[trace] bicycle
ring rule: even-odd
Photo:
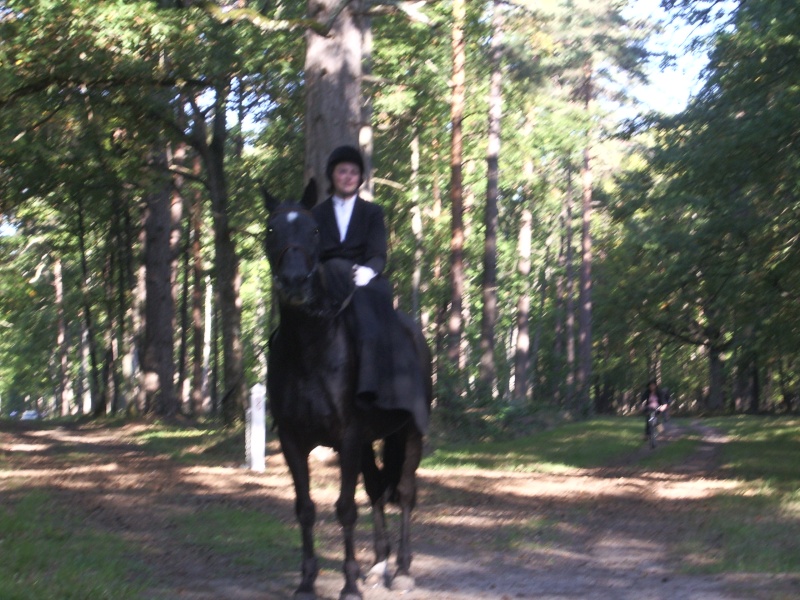
[[[647,425],[647,435],[650,447],[654,449],[657,444],[657,432],[658,418],[660,410],[658,409],[651,409],[648,414]]]

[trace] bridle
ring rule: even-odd
[[[279,269],[286,254],[291,250],[298,250],[303,255],[306,265],[311,267],[305,278],[307,280],[311,278],[318,269],[318,262],[313,261],[312,257],[307,248],[300,244],[288,244],[279,251],[275,263],[276,270]],[[294,205],[281,205],[270,212],[269,220],[281,215],[291,213],[298,213],[313,220],[315,219],[310,210]]]
[[[284,258],[289,251],[296,250],[300,252],[305,259],[306,265],[311,267],[303,280],[307,281],[319,273],[320,277],[320,283],[323,289],[327,289],[327,281],[326,271],[320,268],[320,261],[314,261],[311,254],[306,247],[300,244],[291,243],[280,249],[277,254],[273,272],[273,279],[277,278],[275,272],[279,271]],[[334,318],[340,315],[348,306],[352,300],[356,288],[354,284],[347,295],[335,310],[317,309],[310,312],[318,316]],[[270,212],[270,221],[275,217],[294,212],[315,220],[313,213],[306,209],[296,205],[282,205],[277,207]]]

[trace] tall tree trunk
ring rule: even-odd
[[[178,411],[183,410],[188,404],[185,391],[187,365],[189,321],[188,313],[190,280],[189,268],[192,225],[191,218],[183,219],[185,181],[183,176],[174,174],[171,208],[171,216],[173,225],[170,246],[172,273],[173,297],[180,300],[176,322],[180,323],[178,330],[178,345],[177,372],[175,392]],[[176,147],[172,161],[181,167],[185,167],[188,145],[180,142]],[[185,129],[187,125],[185,115],[181,114],[179,120]]]
[[[707,405],[710,410],[719,410],[723,408],[724,400],[723,392],[724,380],[724,363],[722,359],[722,351],[714,345],[708,347],[709,365],[709,389]]]
[[[141,260],[135,274],[134,294],[132,304],[132,326],[134,339],[137,340],[137,348],[132,348],[131,357],[132,362],[131,373],[137,380],[136,387],[135,404],[129,405],[128,413],[138,412],[140,414],[147,412],[147,394],[145,390],[145,379],[143,369],[143,360],[145,349],[145,319],[147,276],[145,260]],[[145,256],[146,238],[146,232],[145,227],[140,227],[138,237],[142,256]]]
[[[463,126],[466,86],[466,74],[465,70],[466,56],[465,30],[466,22],[466,0],[454,0],[452,7],[453,14],[452,47],[451,150],[450,164],[451,178],[450,184],[451,214],[450,274],[451,294],[450,310],[448,322],[448,346],[447,350],[448,364],[459,370],[462,363],[461,348],[461,340],[463,333],[463,299],[465,282],[464,263],[464,249],[465,239],[463,219]],[[463,391],[463,379],[456,374],[454,392],[459,396]]]
[[[314,177],[317,181],[321,201],[326,195],[325,165],[330,152],[336,147],[343,144],[358,145],[362,116],[361,93],[362,63],[362,33],[354,11],[361,2],[351,2],[334,20],[332,28],[327,36],[320,35],[309,29],[306,34],[306,51],[304,72],[306,93],[305,128],[305,180]],[[340,0],[308,0],[308,16],[320,22],[327,22],[341,4]]]
[[[593,188],[593,175],[591,165],[591,130],[588,134],[589,138],[583,152],[582,175],[582,226],[579,304],[579,355],[577,376],[578,400],[585,409],[591,411],[592,347],[592,243],[591,225]],[[585,70],[585,110],[589,112],[594,95],[591,63],[587,63]]]
[[[221,87],[216,90],[215,109],[213,119],[211,142],[207,145],[200,141],[200,153],[205,161],[214,222],[214,266],[222,340],[223,384],[224,388],[221,398],[221,412],[225,426],[231,426],[244,419],[244,410],[248,400],[247,388],[244,376],[244,364],[241,334],[240,288],[241,282],[238,258],[228,217],[229,205],[228,190],[224,166],[225,146],[227,132],[226,117],[226,101],[229,91],[229,87]]]
[[[192,292],[191,285],[192,281],[191,256],[193,228],[193,222],[190,218],[186,220],[183,236],[184,242],[181,252],[180,261],[181,266],[180,273],[182,277],[180,288],[179,328],[178,371],[176,388],[179,399],[179,403],[187,413],[191,414],[191,405],[186,393],[186,386],[189,362],[190,305]]]
[[[130,399],[135,399],[138,394],[137,381],[134,356],[138,353],[135,324],[138,307],[135,292],[136,283],[133,256],[134,241],[134,233],[131,222],[129,209],[127,202],[123,207],[119,216],[120,242],[118,250],[120,267],[117,271],[116,300],[117,321],[118,321],[119,354],[121,358],[121,374],[120,387],[121,393],[119,410],[127,410],[132,403]]]
[[[411,225],[415,240],[414,265],[412,276],[412,315],[417,322],[421,322],[420,304],[422,273],[422,266],[424,246],[422,210],[420,202],[421,196],[419,176],[420,160],[420,150],[419,135],[418,130],[411,139],[411,170],[410,183],[412,196]]]
[[[573,176],[571,163],[568,167],[568,184],[565,202],[565,213],[563,239],[565,261],[564,312],[565,321],[564,336],[565,357],[564,364],[565,401],[570,407],[575,401],[575,297],[574,290],[575,286],[574,267],[573,232],[573,216],[574,188],[572,182]]]
[[[373,53],[373,34],[371,26],[371,19],[367,14],[362,14],[357,21],[361,34],[361,69],[358,86],[359,101],[361,105],[361,118],[358,137],[364,160],[364,181],[360,193],[366,200],[373,200],[375,196],[373,172],[373,164],[374,138],[372,126],[373,114],[373,94],[362,94],[362,84],[364,79],[372,77]],[[366,2],[361,1],[360,5],[363,12]],[[358,2],[353,6],[359,6]]]
[[[535,318],[535,326],[530,354],[530,372],[533,379],[530,392],[531,399],[535,398],[537,375],[539,368],[539,359],[544,322],[545,306],[547,295],[549,262],[551,249],[548,242],[546,249],[545,257],[539,273],[539,282],[538,287],[539,299],[538,306]]]
[[[106,261],[103,277],[104,282],[106,311],[105,340],[105,354],[102,372],[102,376],[104,392],[104,401],[110,413],[115,414],[120,404],[121,388],[120,390],[118,333],[121,325],[117,320],[116,291],[116,273],[119,269],[119,260],[118,249],[120,245],[118,216],[115,216],[113,227],[109,234],[105,253]]]
[[[190,402],[190,412],[194,415],[199,415],[204,413],[207,406],[207,368],[206,337],[210,332],[210,320],[205,320],[204,305],[204,274],[201,239],[202,223],[202,197],[199,191],[194,194],[191,204],[191,249],[192,261],[191,270],[192,282],[191,303],[192,325],[192,368]],[[199,157],[194,160],[194,173],[199,176],[201,169]]]
[[[76,392],[76,396],[81,414],[90,415],[94,414],[94,403],[91,390],[91,361],[90,334],[87,323],[86,317],[83,313],[81,316],[80,357],[78,383]]]
[[[531,358],[530,345],[530,295],[528,286],[523,284],[517,302],[516,326],[517,330],[514,366],[514,402],[521,404],[527,399],[529,390],[529,367]],[[527,207],[523,210],[518,238],[518,255],[517,272],[520,280],[526,282],[530,276],[531,262],[532,214]]]
[[[66,322],[65,315],[62,261],[59,256],[54,262],[54,286],[57,314],[57,338],[56,342],[58,357],[58,379],[57,394],[58,410],[62,416],[70,415],[73,396],[68,362],[69,348],[67,340]]]
[[[144,411],[170,417],[177,412],[178,404],[174,386],[174,326],[175,304],[172,282],[172,261],[170,242],[172,228],[171,211],[171,193],[169,181],[164,181],[161,188],[147,196],[144,220],[145,240],[144,258],[146,277],[145,281],[144,340],[142,351],[142,370],[144,393]],[[163,154],[159,158],[165,173],[167,158]]]
[[[495,349],[495,328],[498,316],[497,295],[497,248],[499,159],[501,140],[502,97],[503,13],[499,2],[495,0],[493,6],[491,56],[492,66],[489,99],[488,136],[487,159],[487,188],[484,221],[485,236],[484,245],[482,294],[483,300],[480,346],[481,353],[480,360],[479,379],[482,390],[486,393],[493,395],[497,377],[494,353]]]
[[[105,414],[106,406],[101,400],[97,354],[93,319],[92,304],[88,291],[89,274],[85,224],[84,217],[83,202],[79,194],[77,207],[78,219],[78,236],[81,259],[81,289],[83,300],[83,313],[85,329],[85,339],[88,362],[88,374],[91,408],[91,414],[96,417]]]
[[[592,198],[592,175],[590,159],[590,151],[588,147],[584,152],[582,208],[582,252],[580,272],[579,315],[578,355],[579,354],[577,377],[578,393],[580,401],[584,407],[591,408],[592,349],[592,239],[591,230]]]

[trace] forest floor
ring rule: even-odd
[[[415,590],[403,593],[377,588],[364,589],[365,600],[407,600],[614,599],[766,599],[800,598],[800,575],[742,574],[699,574],[691,568],[705,559],[688,551],[685,543],[692,535],[705,501],[738,485],[717,475],[717,448],[724,440],[719,433],[692,421],[667,424],[663,445],[652,451],[644,443],[638,452],[606,468],[549,474],[469,470],[419,470],[420,491],[413,532]],[[0,428],[0,449],[10,470],[0,471],[0,491],[11,477],[18,487],[46,489],[66,509],[145,548],[154,584],[142,598],[201,600],[257,600],[290,598],[299,576],[293,568],[244,567],[175,535],[174,519],[188,511],[217,507],[258,511],[293,525],[293,492],[290,478],[280,455],[272,445],[265,473],[250,472],[236,465],[220,466],[191,465],[144,450],[134,437],[148,426],[133,424],[111,428],[83,425],[48,428],[6,421]],[[317,537],[322,564],[317,590],[321,600],[334,600],[342,584],[340,532],[333,513],[337,481],[336,466],[315,459],[312,466],[318,515]],[[656,451],[688,433],[703,436],[691,458],[676,468],[654,471],[636,465],[644,454]],[[359,491],[358,553],[365,571],[371,557],[371,521],[366,496]],[[75,452],[88,458],[78,466],[58,460]]]

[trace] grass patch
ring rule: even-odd
[[[800,419],[796,418],[756,416],[737,416],[707,420],[707,424],[723,430],[731,438],[721,447],[722,467],[728,474],[756,485],[767,484],[785,493],[797,491],[800,484]]]
[[[684,464],[692,454],[697,451],[701,438],[700,434],[687,432],[680,438],[676,440],[667,442],[662,441],[658,443],[657,448],[647,454],[636,463],[645,468],[652,470],[666,470],[677,465]],[[672,424],[666,427],[675,426],[673,419]]]
[[[251,568],[255,571],[278,572],[294,568],[299,558],[299,534],[295,528],[260,512],[232,507],[214,507],[182,516],[177,519],[178,532],[189,544],[200,547],[205,551],[229,558],[236,565],[243,568]]]
[[[234,461],[240,464],[244,459],[244,428],[227,429],[220,427],[199,425],[190,427],[158,424],[139,434],[137,438],[148,451],[168,456],[177,461],[185,463],[215,463]]]
[[[800,546],[797,541],[800,530],[797,518],[787,518],[773,498],[767,496],[727,495],[711,499],[703,513],[691,517],[695,525],[690,537],[680,547],[686,570],[691,573],[757,572],[768,573],[796,573],[800,568]]]
[[[721,472],[726,478],[738,480],[743,484],[737,494],[724,494],[711,499],[703,511],[697,511],[690,517],[695,525],[692,537],[683,544],[682,551],[686,557],[687,571],[708,573],[739,572],[794,573],[800,570],[800,485],[800,419],[782,417],[737,416],[709,419],[703,423],[726,432],[729,438],[719,449]]]
[[[550,549],[563,537],[558,533],[559,521],[542,517],[534,517],[520,524],[502,528],[498,540],[504,544],[499,550],[512,549],[516,551],[537,551]]]
[[[472,468],[528,472],[566,472],[579,468],[594,468],[604,466],[641,447],[642,419],[626,418],[600,417],[590,420],[567,424],[538,434],[508,441],[473,444],[457,444],[439,448],[423,460],[422,467],[435,469],[456,468]]]
[[[142,576],[145,568],[135,559],[128,544],[113,535],[95,530],[89,525],[60,509],[53,499],[45,492],[35,491],[18,496],[0,508],[0,598],[7,600],[51,600],[115,599],[139,598],[147,578]]]

